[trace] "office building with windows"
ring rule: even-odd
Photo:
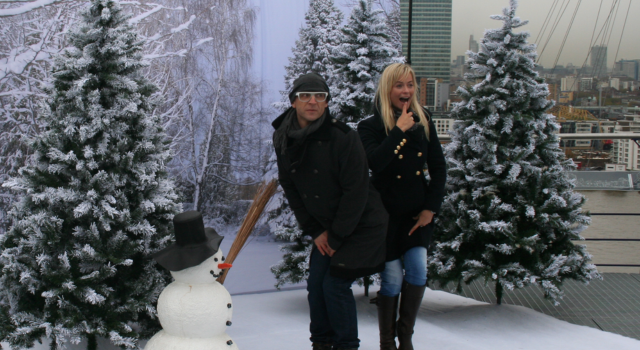
[[[447,84],[450,80],[451,68],[451,34],[452,12],[452,0],[413,0],[412,19],[411,52],[411,65],[418,78],[440,79]],[[408,56],[408,36],[409,0],[401,0],[401,30],[404,56]]]
[[[592,74],[594,76],[603,76],[607,75],[607,46],[595,46],[591,48],[590,64],[591,62]]]

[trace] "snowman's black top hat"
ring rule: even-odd
[[[174,216],[173,220],[175,233],[176,243],[154,254],[153,257],[161,266],[171,271],[178,271],[198,265],[213,255],[218,251],[220,243],[224,237],[219,235],[213,228],[205,228],[201,213],[197,211],[188,211]]]

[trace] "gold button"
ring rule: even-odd
[[[400,150],[402,148],[399,146],[397,146],[397,150]]]
[[[401,179],[401,176],[399,175],[398,174],[397,179]]]
[[[419,158],[420,157],[422,156],[422,152],[420,152],[417,154]]]
[[[394,153],[397,154],[398,154],[398,150],[394,150]]]
[[[405,139],[401,140],[406,143],[408,141]]]
[[[399,155],[399,159],[403,159],[403,155]]]
[[[400,142],[400,145],[403,146],[406,144],[404,142]]]
[[[417,170],[416,175],[420,175],[421,173],[422,172],[418,171]]]

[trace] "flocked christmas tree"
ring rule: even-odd
[[[288,95],[295,79],[301,75],[312,72],[323,76],[331,87],[334,79],[334,67],[330,59],[331,52],[340,42],[342,34],[340,30],[343,17],[342,13],[335,5],[333,0],[309,0],[309,9],[305,15],[305,24],[299,31],[299,37],[292,49],[292,55],[289,59],[289,63],[285,68],[285,89],[281,92],[282,100],[274,105],[283,111],[291,106]]]
[[[548,87],[535,71],[536,46],[526,43],[530,33],[513,31],[527,23],[515,16],[517,1],[511,0],[510,7],[492,18],[503,21],[503,28],[486,31],[478,53],[468,52],[470,72],[466,77],[470,86],[457,90],[463,101],[455,105],[452,115],[456,120],[451,136],[452,141],[445,149],[448,165],[449,193],[444,200],[436,231],[437,245],[429,260],[429,279],[443,284],[469,282],[478,279],[495,283],[497,300],[500,304],[503,291],[530,285],[539,285],[546,296],[556,303],[562,296],[561,283],[566,279],[574,279],[586,283],[599,276],[584,246],[571,242],[582,239],[580,234],[591,221],[581,208],[586,198],[573,190],[574,186],[566,172],[575,168],[572,160],[567,160],[559,147],[558,126],[553,116],[547,113],[554,103],[548,100]]]
[[[382,10],[375,10],[373,0],[360,0],[353,9],[348,22],[342,29],[342,43],[332,51],[331,59],[335,68],[332,90],[334,94],[332,100],[332,111],[345,122],[357,122],[372,114],[374,97],[380,75],[388,64],[405,61],[394,47],[386,21],[381,15]]]
[[[34,341],[48,336],[53,348],[87,339],[89,349],[96,349],[96,337],[106,337],[115,345],[125,348],[136,348],[138,339],[148,337],[159,329],[155,307],[156,298],[170,279],[169,274],[154,263],[149,254],[166,246],[171,238],[171,219],[179,209],[178,199],[164,169],[169,155],[160,118],[153,114],[153,94],[156,88],[142,77],[141,70],[146,64],[142,57],[142,42],[114,0],[92,0],[83,16],[83,22],[70,33],[70,46],[55,61],[50,98],[43,114],[47,127],[31,144],[35,152],[31,164],[20,170],[20,176],[3,184],[24,196],[11,211],[13,226],[0,242],[0,297],[8,306],[12,332],[4,339],[16,347],[31,347]]]

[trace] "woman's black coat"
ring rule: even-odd
[[[443,201],[446,176],[446,164],[441,146],[429,112],[425,110],[429,123],[429,139],[427,139],[423,126],[411,131],[404,132],[396,126],[387,134],[380,114],[376,112],[373,116],[364,120],[358,124],[358,132],[365,149],[369,166],[372,172],[372,183],[380,193],[385,207],[390,216],[387,240],[387,261],[396,260],[409,249],[418,246],[428,247],[433,229],[433,223],[417,229],[411,236],[407,235],[416,222],[413,218],[426,208],[437,214]],[[430,180],[426,180],[424,171],[429,172]]]
[[[284,156],[276,144],[276,151],[280,184],[303,232],[314,239],[324,231],[328,231],[328,244],[336,251],[331,260],[331,274],[338,277],[356,278],[383,271],[385,259],[385,241],[388,217],[379,195],[370,183],[365,152],[356,132],[344,123],[335,119],[327,112],[323,123],[318,130],[306,137],[302,144],[297,144],[291,139]],[[275,129],[279,127],[290,109],[275,120],[272,124]]]

